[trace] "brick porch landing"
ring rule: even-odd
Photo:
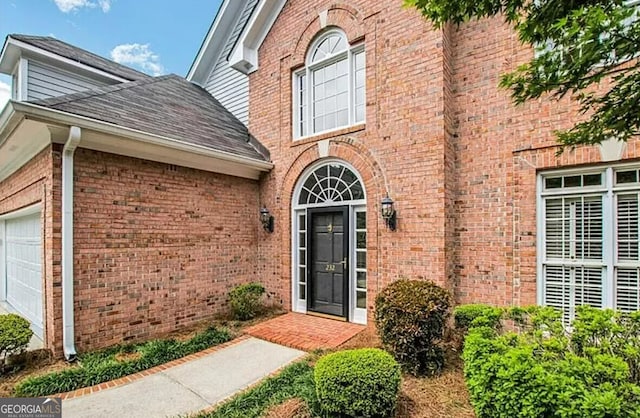
[[[334,348],[349,340],[365,328],[366,326],[297,313],[289,313],[247,328],[245,332],[254,337],[293,348],[308,351]]]

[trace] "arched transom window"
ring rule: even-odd
[[[303,137],[364,122],[365,118],[365,56],[363,44],[350,46],[345,35],[340,29],[331,29],[315,40],[308,52],[305,68],[294,73],[294,134],[296,138]]]
[[[328,163],[317,168],[309,174],[303,184],[299,194],[298,205],[303,205],[329,203],[361,200],[365,198],[364,188],[356,174],[347,167],[341,164],[335,163]]]

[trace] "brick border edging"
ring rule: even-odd
[[[234,345],[251,338],[248,334],[243,334],[227,342],[215,346],[160,365],[138,372],[134,374],[125,376],[115,380],[105,382],[92,386],[83,388],[68,392],[60,393],[53,395],[47,397],[58,397],[64,400],[75,398],[128,384],[147,376],[155,374],[171,368],[206,356],[220,350]]]

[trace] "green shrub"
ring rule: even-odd
[[[379,349],[359,349],[338,352],[326,355],[317,361],[314,373],[314,378],[318,400],[322,409],[330,416],[342,414],[349,416],[363,416],[368,417],[389,415],[395,408],[401,378],[400,367],[391,355]]]
[[[28,320],[15,314],[0,315],[0,359],[2,362],[0,369],[4,370],[5,365],[8,357],[19,354],[25,351],[33,334]]]
[[[211,327],[186,341],[178,341],[174,339],[162,340],[152,340],[144,343],[112,347],[92,353],[82,354],[79,358],[79,366],[25,379],[15,386],[15,396],[43,396],[70,391],[91,386],[116,379],[154,367],[230,340],[231,336],[228,331]],[[116,356],[123,353],[136,353],[140,355],[129,360],[119,361]]]
[[[429,281],[399,280],[384,288],[375,300],[375,313],[376,325],[383,345],[408,372],[417,375],[438,373],[444,365],[444,358],[442,350],[438,345],[442,339],[449,312],[451,297],[449,292]]]
[[[481,326],[485,326],[498,330],[501,326],[501,322],[504,313],[503,309],[483,304],[469,304],[467,305],[460,305],[454,309],[454,320],[456,329],[464,334],[466,334],[470,328],[476,328]]]
[[[246,320],[254,318],[259,313],[262,306],[261,300],[262,296],[265,292],[265,288],[260,283],[250,283],[246,284],[240,285],[230,291],[229,295],[232,312],[235,318],[241,320]]]
[[[578,309],[572,335],[563,329],[560,313],[550,308],[513,308],[506,312],[506,317],[515,321],[522,331],[518,334],[511,332],[501,333],[499,329],[481,325],[477,327],[472,326],[466,339],[463,354],[465,378],[477,418],[510,417],[561,417],[565,418],[592,417],[640,417],[640,388],[633,382],[625,350],[621,349],[617,352],[613,347],[629,346],[622,340],[628,338],[616,324],[615,317],[626,318],[627,315],[588,308]]]

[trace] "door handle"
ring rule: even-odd
[[[348,263],[346,256],[343,260],[343,261],[340,262],[340,264],[342,264],[345,269]]]

